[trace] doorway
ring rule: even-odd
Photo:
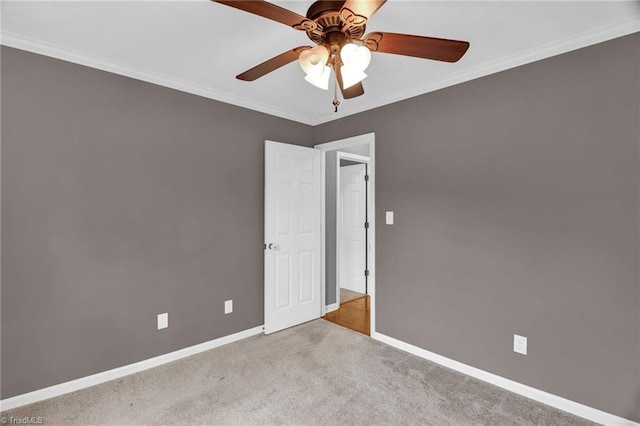
[[[375,260],[375,190],[375,144],[374,133],[318,145],[314,148],[324,151],[325,191],[325,227],[324,237],[325,256],[324,275],[326,305],[324,318],[359,332],[369,335],[374,331]]]
[[[374,133],[318,145],[312,148],[269,141],[265,141],[265,320],[264,327],[266,335],[329,314],[341,316],[348,306],[352,308],[358,305],[349,301],[341,305],[339,296],[337,220],[338,216],[338,169],[341,160],[359,163],[366,163],[365,174],[369,176],[365,198],[366,221],[369,225],[365,238],[365,249],[358,259],[364,258],[365,289],[364,297],[359,299],[365,310],[358,310],[361,319],[366,320],[366,330],[357,330],[369,335],[375,331],[375,232],[375,164]],[[350,266],[352,257],[342,262]],[[344,158],[338,159],[338,151]]]
[[[367,294],[368,268],[367,248],[368,242],[368,229],[369,225],[367,217],[368,181],[368,167],[369,157],[337,151],[337,199],[336,250],[337,288],[339,292],[339,303],[342,304]]]

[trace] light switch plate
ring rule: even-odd
[[[168,328],[168,313],[157,314],[157,328],[158,330]]]
[[[225,314],[228,314],[233,312],[233,300],[227,300],[226,302],[225,300],[224,310]]]
[[[386,214],[386,224],[389,225],[393,225],[394,223],[394,212],[392,211],[387,211]]]

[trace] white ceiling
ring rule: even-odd
[[[315,88],[303,80],[303,72],[295,62],[253,82],[237,81],[236,75],[271,57],[297,46],[310,44],[305,34],[275,22],[206,0],[193,1],[104,1],[46,2],[2,1],[2,44],[75,62],[313,125],[404,99],[502,70],[631,33],[640,31],[640,1],[409,1],[389,0],[368,22],[367,31],[397,32],[470,41],[470,49],[458,63],[452,64],[386,54],[374,54],[364,82],[365,95],[343,102],[337,115],[331,104],[333,93]],[[304,16],[312,1],[273,1]]]

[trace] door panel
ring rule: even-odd
[[[277,254],[274,259],[275,265],[275,297],[276,301],[275,306],[275,310],[277,311],[289,308],[291,305],[291,273],[290,275],[291,267],[290,254]]]
[[[299,303],[312,303],[314,299],[313,291],[314,287],[312,283],[313,275],[313,253],[310,251],[304,251],[299,254],[299,295]]]
[[[269,141],[265,145],[265,333],[272,333],[320,317],[321,313],[321,224],[321,152],[315,149]]]
[[[338,283],[339,287],[366,294],[366,279],[365,275],[366,263],[365,251],[366,247],[365,237],[366,205],[366,189],[365,180],[366,168],[364,164],[360,164],[340,167],[340,199],[338,229]]]

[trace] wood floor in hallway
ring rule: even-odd
[[[370,296],[364,295],[361,297],[342,304],[338,310],[326,314],[323,318],[329,321],[366,335],[370,335]]]
[[[339,288],[340,298],[340,303],[341,305],[352,300],[354,300],[362,297],[366,294],[343,288]]]

